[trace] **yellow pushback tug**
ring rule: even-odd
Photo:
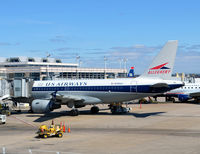
[[[40,138],[46,138],[51,136],[55,136],[61,138],[63,135],[63,127],[62,127],[58,125],[50,125],[49,129],[47,126],[48,125],[41,125],[39,128],[39,129],[37,133]]]

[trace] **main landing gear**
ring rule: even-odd
[[[109,106],[112,113],[113,114],[120,114],[127,113],[132,109],[128,107],[124,107],[123,108],[122,103],[112,103],[114,104],[110,104]]]
[[[78,109],[72,109],[70,112],[70,116],[78,116],[79,114],[79,113]]]
[[[170,101],[174,103],[175,103],[175,98],[171,97],[166,97],[165,100],[166,98],[166,102]]]
[[[75,108],[73,109],[69,112],[70,116],[78,116],[79,114],[79,113],[78,109]],[[93,106],[90,111],[91,114],[97,114],[99,111],[99,107],[95,106]]]
[[[90,113],[93,114],[97,114],[99,111],[99,107],[95,106],[91,107]]]

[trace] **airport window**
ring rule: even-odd
[[[61,60],[56,60],[56,63],[61,63]]]
[[[28,62],[33,62],[36,61],[32,58],[28,58]]]
[[[43,59],[42,62],[47,62],[47,59]]]
[[[19,58],[11,58],[7,61],[12,62],[20,62]]]

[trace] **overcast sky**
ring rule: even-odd
[[[121,59],[127,59],[127,68],[134,65],[136,74],[142,73],[162,47],[168,40],[179,40],[179,45],[174,70],[174,72],[196,73],[200,73],[200,1],[189,0],[96,0],[7,0],[5,1],[0,1],[0,57],[30,56],[31,57],[46,57],[47,53],[50,53],[52,58],[59,58],[64,62],[68,62],[72,63],[76,62],[76,56],[79,55],[82,62],[82,67],[93,67],[104,68],[104,56],[108,58],[107,67],[112,68],[119,68]]]

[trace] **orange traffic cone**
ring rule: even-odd
[[[70,133],[71,132],[70,127],[69,125],[68,127],[68,133]]]
[[[63,124],[63,132],[65,133],[66,132],[65,128],[65,124]]]

